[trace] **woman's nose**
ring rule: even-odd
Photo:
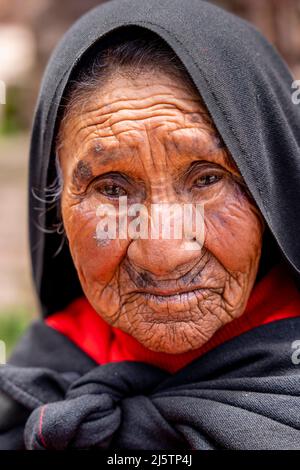
[[[137,269],[144,270],[157,277],[163,278],[172,274],[182,276],[187,272],[192,264],[196,263],[201,255],[201,245],[195,240],[178,240],[174,239],[168,240],[138,239],[132,241],[129,246],[127,254],[130,262],[135,265]]]

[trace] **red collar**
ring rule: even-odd
[[[117,328],[109,326],[96,312],[84,296],[72,302],[65,310],[55,313],[45,320],[46,324],[66,336],[99,364],[129,360],[141,361],[155,365],[171,372],[175,372],[206,352],[222,343],[255,327],[274,321],[290,317],[294,317],[300,315],[300,293],[284,266],[278,265],[271,270],[253,289],[244,314],[239,318],[219,329],[211,339],[202,347],[196,350],[176,355],[165,353],[154,352],[146,348],[131,336]]]

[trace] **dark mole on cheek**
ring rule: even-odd
[[[93,175],[92,171],[91,166],[90,164],[81,160],[77,163],[77,164],[75,169],[73,173],[72,180],[73,183],[76,188],[80,187],[80,183],[84,183],[88,182]]]

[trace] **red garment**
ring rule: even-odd
[[[173,373],[216,346],[255,327],[271,322],[286,318],[300,315],[300,293],[285,267],[279,264],[271,270],[268,274],[255,285],[251,294],[245,311],[241,317],[220,328],[208,342],[199,349],[179,354],[174,354],[154,352],[145,347],[131,336],[117,328],[109,326],[96,312],[84,296],[72,302],[65,310],[54,314],[45,320],[48,325],[66,336],[99,364],[129,360],[141,361],[152,364]]]

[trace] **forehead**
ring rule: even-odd
[[[68,111],[62,125],[66,131],[83,132],[90,128],[94,131],[96,126],[100,137],[113,135],[117,132],[119,125],[125,129],[127,123],[127,131],[140,127],[139,122],[148,126],[156,125],[156,118],[161,119],[168,123],[175,119],[182,121],[185,116],[191,116],[190,120],[199,122],[207,120],[207,113],[202,104],[199,94],[182,80],[171,78],[167,75],[161,73],[155,74],[149,72],[133,78],[116,75],[95,89],[92,93],[82,90],[79,97],[76,94],[69,104]],[[202,114],[203,119],[199,118],[198,114]]]
[[[198,93],[183,82],[163,74],[157,75],[145,74],[134,78],[116,77],[99,90],[94,92],[83,105],[74,108],[63,124],[62,141],[62,147],[76,159],[92,157],[103,163],[116,159],[129,150],[133,153],[145,150],[145,146],[151,146],[155,145],[157,150],[161,147],[169,153],[195,157],[207,156],[217,149],[223,148],[223,143]]]

